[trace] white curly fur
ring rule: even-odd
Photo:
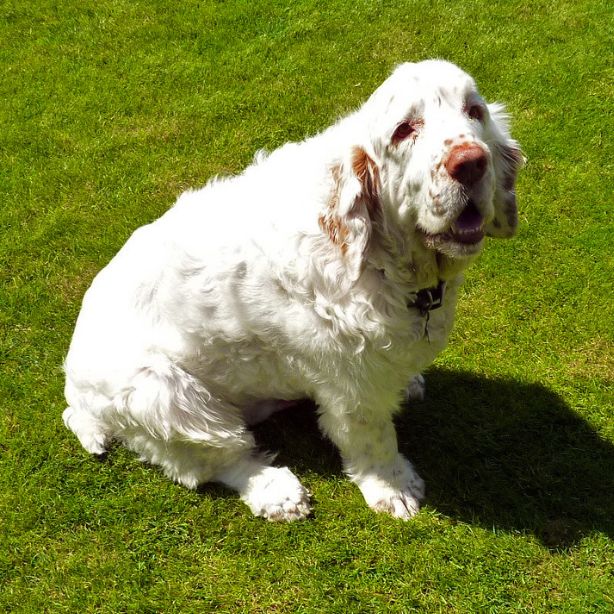
[[[284,146],[269,155],[261,153],[240,176],[213,180],[202,189],[183,193],[173,208],[155,222],[137,230],[87,291],[65,364],[67,408],[63,420],[90,453],[102,454],[111,439],[117,439],[190,489],[205,481],[218,481],[236,489],[255,514],[274,520],[294,520],[309,514],[309,495],[289,469],[270,467],[270,458],[257,454],[248,425],[276,410],[277,402],[310,397],[319,405],[319,426],[340,450],[346,472],[373,509],[406,519],[417,513],[425,484],[399,451],[392,421],[409,381],[408,397],[424,395],[424,381],[419,374],[443,348],[452,325],[461,273],[481,249],[484,235],[511,236],[516,226],[514,180],[521,158],[517,144],[511,140],[501,106],[484,104],[470,76],[443,60],[400,65],[362,107],[317,136]],[[430,313],[426,338],[426,317],[409,305],[420,289],[436,286],[441,279],[447,283],[443,307]],[[471,166],[482,165],[478,178],[464,179]]]

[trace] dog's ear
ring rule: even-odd
[[[351,281],[357,280],[362,271],[372,234],[373,224],[381,214],[379,195],[380,185],[378,166],[362,147],[355,146],[351,151],[347,159],[331,167],[332,187],[326,208],[319,220],[320,227],[338,252],[345,265],[346,273]]]
[[[488,236],[500,238],[507,238],[514,235],[518,224],[518,217],[515,188],[517,173],[524,163],[524,157],[518,144],[509,136],[508,120],[502,105],[493,104],[489,106],[490,118],[489,127],[491,136],[489,142],[493,158],[496,182],[494,200],[495,214],[494,218],[485,229]]]

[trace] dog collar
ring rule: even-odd
[[[428,315],[430,311],[440,308],[443,303],[446,282],[441,280],[440,280],[437,286],[420,290],[415,294],[415,298],[407,303],[408,308],[413,308],[418,309],[423,316]]]

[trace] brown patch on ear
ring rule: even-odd
[[[331,215],[321,215],[318,220],[320,227],[329,237],[333,244],[338,245],[340,248],[342,253],[345,254],[348,247],[347,242],[348,230],[338,217]]]
[[[329,200],[326,215],[320,215],[318,220],[320,228],[328,235],[332,243],[339,246],[344,255],[348,249],[347,240],[349,230],[337,214],[340,196],[342,169],[340,165],[334,165],[331,170],[334,186]]]
[[[348,213],[351,219],[354,215],[370,218],[364,222],[370,235],[370,222],[379,217],[381,210],[379,198],[379,189],[380,183],[378,167],[362,147],[354,147],[351,152],[351,171],[360,184],[360,192],[352,196],[355,200],[351,203],[342,203],[344,184],[344,167],[339,163],[331,167],[332,181],[333,185],[326,209],[318,218],[319,225],[322,230],[330,239],[333,244],[339,247],[344,256],[354,248],[354,244],[360,245],[360,241],[357,242],[356,230],[348,226]],[[368,236],[363,245],[363,252],[368,242]]]
[[[379,191],[380,182],[379,175],[379,169],[375,163],[363,148],[359,147],[354,147],[352,153],[352,169],[362,186],[362,192],[367,204],[368,213],[373,217],[380,212]]]

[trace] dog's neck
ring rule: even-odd
[[[424,247],[417,236],[406,238],[402,230],[395,231],[390,228],[384,229],[374,225],[367,267],[380,271],[388,279],[402,286],[409,292],[414,292],[422,289],[437,287],[441,281],[448,282],[459,276],[473,261],[475,257],[456,259],[451,258],[434,250]]]

